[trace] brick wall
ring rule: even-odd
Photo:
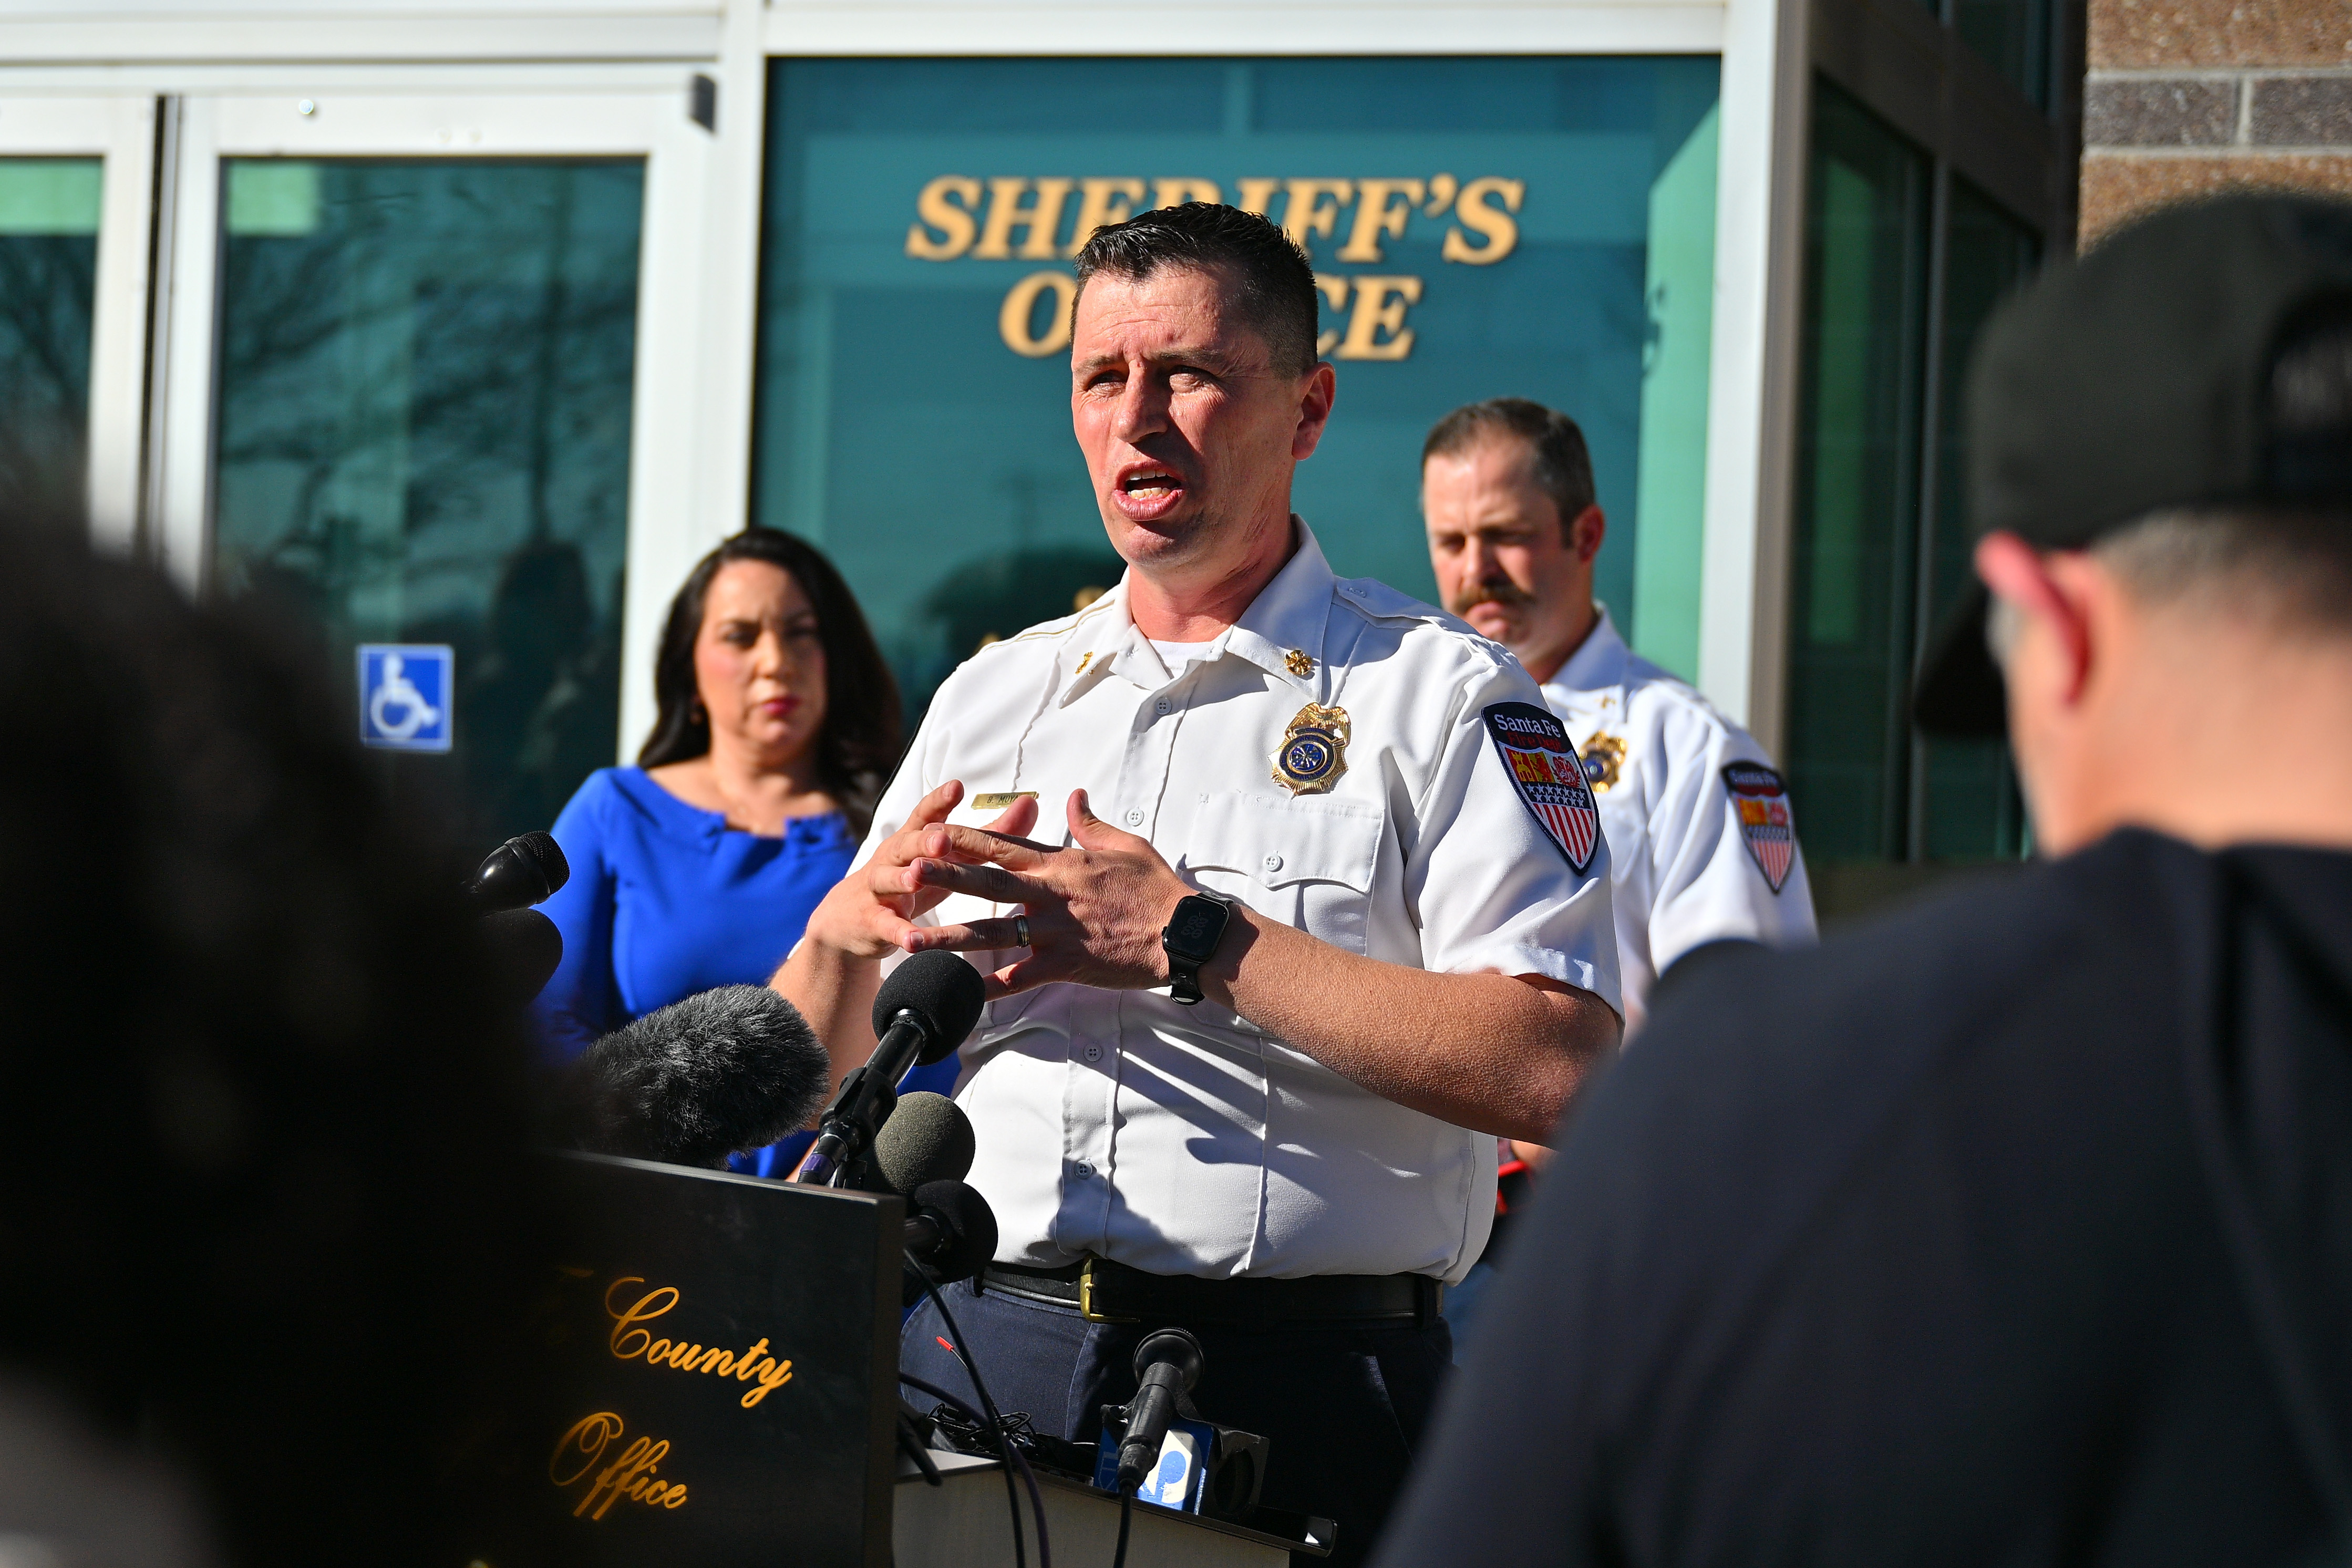
[[[2235,186],[2292,187],[2352,195],[2352,0],[2089,0],[2080,235],[2085,247],[2131,216],[2168,202]]]

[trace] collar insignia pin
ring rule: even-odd
[[[1597,731],[1580,748],[1583,772],[1595,795],[1607,794],[1619,780],[1627,748],[1622,738]]]
[[[1344,708],[1307,703],[1290,721],[1275,753],[1272,778],[1286,786],[1294,795],[1326,793],[1345,771],[1344,752],[1350,734],[1350,721]]]
[[[1303,650],[1293,648],[1285,655],[1285,667],[1293,676],[1303,679],[1312,675],[1316,667],[1316,659]]]
[[[1092,655],[1090,650],[1083,654],[1073,674],[1083,674],[1090,662]]]

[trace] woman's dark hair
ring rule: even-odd
[[[900,749],[901,708],[898,689],[850,588],[826,557],[808,542],[781,531],[755,526],[728,539],[696,565],[673,600],[657,652],[655,671],[657,716],[637,762],[649,768],[704,756],[711,745],[709,721],[698,698],[694,658],[709,584],[720,569],[737,561],[762,562],[783,569],[799,584],[815,613],[827,662],[826,717],[818,742],[818,780],[840,805],[861,837]]]

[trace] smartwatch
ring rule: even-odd
[[[1231,917],[1233,900],[1214,893],[1192,893],[1180,900],[1161,934],[1162,947],[1169,960],[1171,999],[1189,1006],[1202,1000],[1199,982],[1199,968],[1213,956]]]

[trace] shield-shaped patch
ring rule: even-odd
[[[1791,871],[1796,850],[1792,817],[1784,780],[1775,770],[1756,763],[1741,762],[1729,764],[1721,770],[1739,826],[1742,839],[1772,893],[1779,894]]]
[[[1591,866],[1601,837],[1597,805],[1577,752],[1559,721],[1545,709],[1519,701],[1487,705],[1483,717],[1509,781],[1535,817],[1580,876]]]

